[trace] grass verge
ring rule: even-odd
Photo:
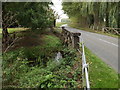
[[[62,25],[67,24],[62,22],[57,22],[56,25],[56,27],[60,27]]]
[[[11,33],[15,32],[22,31],[26,30],[28,28],[8,28],[8,32]],[[2,33],[2,28],[0,28],[0,33]]]
[[[90,51],[89,49],[85,48],[87,62],[89,63],[89,76],[90,80],[91,88],[118,88],[118,73],[116,72],[106,64],[99,58]]]
[[[18,32],[20,31],[24,31],[28,28],[8,28],[8,33]],[[2,28],[0,28],[0,38],[2,38]]]

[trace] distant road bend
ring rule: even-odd
[[[86,47],[88,48],[95,54],[102,59],[102,60],[116,71],[120,73],[120,69],[118,69],[118,38],[114,38],[109,36],[98,34],[85,31],[69,27],[67,25],[63,25],[65,28],[75,32],[80,32],[82,35],[82,37],[84,41]]]

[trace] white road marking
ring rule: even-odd
[[[118,45],[107,41],[102,39],[98,39],[100,40],[113,45],[117,47],[118,47]]]
[[[95,37],[97,39],[107,43],[115,46],[118,47],[118,45],[111,42],[105,41],[107,40],[100,39]],[[85,35],[89,36],[91,35],[87,34]],[[95,36],[91,36],[93,37]]]

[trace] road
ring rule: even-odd
[[[119,71],[118,70],[118,38],[114,38],[109,36],[98,34],[85,31],[69,27],[65,25],[64,25],[66,29],[68,29],[75,32],[80,32],[82,35],[82,37],[84,41],[86,47],[88,48],[95,54],[99,57],[107,64],[114,69],[114,70],[120,73],[120,68]]]

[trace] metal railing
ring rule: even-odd
[[[80,37],[79,41],[82,48],[82,52],[80,52],[79,48],[78,50],[80,53],[81,55],[82,53],[82,76],[83,84],[85,83],[86,84],[85,87],[86,85],[87,90],[90,90],[89,78],[88,73],[88,64],[86,63],[86,59],[85,54],[84,45],[82,37],[80,35],[79,39]],[[84,85],[83,85],[83,86],[84,86]]]
[[[71,42],[71,46],[76,49],[78,49],[78,50],[82,56],[82,73],[83,85],[85,81],[85,85],[82,86],[87,88],[84,89],[88,88],[87,89],[89,90],[90,88],[89,80],[88,75],[88,64],[86,64],[86,62],[85,53],[83,40],[81,36],[81,33],[76,32],[78,31],[75,32],[65,28],[66,27],[62,27],[62,34],[64,38],[64,40],[63,38],[64,42],[68,44],[69,43],[70,44]],[[79,45],[77,44],[81,44],[82,48],[82,50],[79,49],[81,49]]]

